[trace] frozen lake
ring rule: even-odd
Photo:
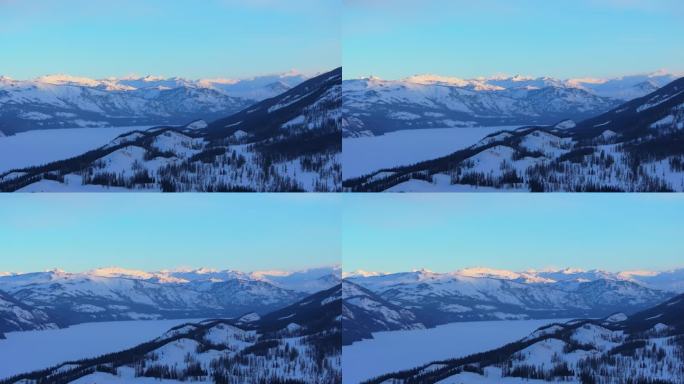
[[[146,129],[151,126],[135,127],[87,128],[72,128],[28,131],[5,137],[0,137],[0,173],[16,168],[39,165],[76,156],[106,144],[116,137],[124,133],[138,129]]]
[[[343,347],[343,383],[357,383],[385,373],[413,368],[419,365],[440,359],[455,358],[493,349],[527,336],[539,327],[554,322],[564,322],[569,319],[523,320],[462,322],[443,325],[432,329],[373,333],[374,340],[365,340]]]
[[[148,320],[89,323],[81,324],[62,329],[38,331],[15,332],[5,333],[6,339],[0,341],[0,379],[15,375],[49,367],[70,360],[92,357],[129,348],[158,337],[174,326],[188,322],[195,322],[199,320]]]
[[[514,126],[501,126],[466,128],[447,128],[403,130],[372,137],[348,138],[343,138],[343,178],[348,179],[364,175],[383,168],[411,164],[444,156],[474,144],[486,135],[502,130],[516,129],[519,125]]]

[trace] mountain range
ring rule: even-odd
[[[401,80],[384,80],[374,77],[345,80],[343,84],[344,116],[343,134],[350,137],[376,135],[403,129],[520,125],[549,125],[568,118],[577,121],[592,117],[608,111],[627,101],[649,94],[677,79],[677,75],[661,71],[650,74],[606,79],[585,78],[564,80],[547,77],[501,76],[487,78],[463,79],[433,75],[417,75]]]
[[[358,178],[345,180],[344,187],[352,191],[428,191],[473,190],[568,191],[628,191],[639,192],[684,191],[684,77],[670,83],[649,94],[622,104],[610,110],[579,122],[564,120],[550,126],[525,126],[512,130],[503,130],[486,136],[475,144],[442,157],[410,165],[380,170]]]
[[[0,76],[0,131],[9,134],[35,129],[87,127],[162,125],[182,125],[197,119],[214,120],[239,111],[257,102],[280,94],[307,80],[306,76],[294,72],[246,79],[209,79],[191,80],[177,77],[169,78],[155,76],[94,79],[64,75],[49,75],[30,80],[16,80]]]
[[[453,359],[432,362],[401,372],[391,373],[366,381],[366,383],[453,383],[546,382],[617,383],[684,383],[684,316],[684,295],[679,295],[652,307],[628,316],[623,313],[615,313],[600,319],[578,319],[563,323],[550,324],[538,329],[525,338],[493,350]]]
[[[0,191],[117,191],[146,190],[172,192],[194,191],[201,192],[234,191],[337,191],[341,189],[341,167],[339,158],[341,150],[341,67],[327,73],[311,78],[276,96],[260,101],[239,112],[208,122],[198,120],[179,126],[161,126],[125,133],[105,145],[77,156],[43,165],[11,170],[0,175]]]
[[[123,320],[231,317],[248,312],[265,313],[292,303],[310,294],[340,284],[340,267],[323,267],[297,272],[266,271],[249,273],[227,270],[222,271],[206,269],[152,272],[135,271],[118,268],[104,268],[82,273],[70,273],[58,270],[43,272],[16,274],[3,274],[0,278],[0,332],[55,328],[86,322]]]
[[[76,361],[68,361],[53,367],[8,378],[0,383],[29,382],[34,379],[53,383],[82,382],[109,382],[113,380],[127,382],[162,380],[257,384],[266,383],[284,384],[307,383],[321,384],[341,383],[341,331],[340,322],[341,288],[339,284],[307,296],[301,300],[265,314],[247,313],[237,317],[207,320],[179,325],[152,340],[126,350]]]
[[[634,272],[611,273],[598,270],[587,271],[570,269],[547,271],[530,271],[520,273],[482,268],[472,268],[450,273],[436,273],[424,270],[389,274],[365,273],[347,274],[343,281],[343,340],[345,344],[372,337],[372,332],[426,328],[457,321],[503,320],[590,317],[603,317],[615,312],[632,313],[649,307],[675,296],[682,288],[681,283],[684,270],[660,273]]]

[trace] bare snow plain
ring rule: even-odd
[[[151,126],[127,127],[85,128],[73,128],[38,130],[23,132],[10,136],[0,137],[0,174],[13,169],[39,165],[76,156],[104,145],[120,135],[131,131],[148,129]]]
[[[474,144],[487,135],[498,131],[515,129],[521,125],[514,126],[497,126],[466,128],[438,128],[403,130],[388,133],[379,136],[350,138],[343,138],[342,160],[343,164],[343,179],[349,179],[365,175],[380,169],[413,164],[447,155],[470,146]]]
[[[519,320],[456,322],[429,329],[379,332],[373,334],[374,339],[357,342],[343,348],[342,368],[343,372],[343,383],[357,383],[386,373],[410,369],[437,360],[462,357],[470,354],[494,349],[527,336],[541,326],[556,322],[565,322],[569,319],[547,319],[543,320]]]
[[[130,348],[158,337],[174,326],[188,322],[198,322],[197,318],[184,320],[148,320],[87,323],[72,326],[67,328],[51,330],[12,332],[5,333],[6,339],[0,341],[0,380],[14,375],[50,367],[67,361],[93,357]]]

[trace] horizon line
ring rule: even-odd
[[[58,267],[47,268],[42,270],[26,271],[18,271],[0,270],[0,278],[4,276],[21,275],[35,273],[62,272],[74,274],[84,274],[98,270],[117,269],[124,271],[152,273],[166,273],[189,272],[204,270],[211,272],[238,272],[248,274],[268,272],[279,272],[294,273],[326,268],[341,268],[341,264],[324,264],[322,265],[314,265],[303,268],[293,268],[289,269],[285,268],[259,269],[246,271],[237,269],[225,268],[221,269],[217,268],[203,267],[178,266],[173,268],[153,270],[149,270],[143,269],[122,267],[114,265],[104,266],[77,271],[71,270],[65,270]]]
[[[413,268],[409,270],[395,271],[391,272],[359,268],[352,270],[348,270],[343,268],[342,272],[348,274],[358,272],[377,273],[387,275],[403,273],[410,273],[423,271],[438,274],[446,274],[455,273],[466,270],[480,269],[494,271],[498,271],[518,273],[535,272],[555,272],[568,270],[580,272],[588,272],[595,271],[613,273],[638,272],[649,272],[660,273],[684,270],[684,265],[672,268],[660,269],[651,269],[641,268],[635,269],[613,270],[598,268],[582,268],[566,266],[567,267],[558,267],[528,268],[522,270],[477,266],[466,267],[444,271],[445,270],[433,270],[425,267],[419,268]]]
[[[660,68],[652,71],[637,71],[611,75],[607,76],[585,75],[573,76],[569,77],[565,76],[541,75],[533,75],[520,73],[510,74],[505,71],[485,75],[461,77],[453,74],[442,74],[428,71],[424,72],[418,72],[400,77],[385,77],[370,73],[366,75],[353,77],[345,77],[343,72],[343,80],[358,80],[375,78],[376,79],[388,81],[400,81],[419,76],[436,76],[450,79],[471,80],[485,80],[508,79],[518,77],[530,79],[540,79],[547,78],[565,81],[589,79],[598,80],[610,80],[636,76],[663,76],[670,75],[678,77],[684,77],[684,69],[680,70],[672,70],[665,68]]]
[[[126,75],[94,76],[89,76],[79,75],[61,71],[49,73],[28,78],[18,78],[0,72],[0,78],[3,78],[15,81],[38,81],[40,78],[54,76],[62,76],[77,79],[81,79],[101,81],[112,80],[135,80],[147,78],[156,78],[164,80],[175,79],[180,79],[193,81],[212,80],[225,80],[240,81],[251,80],[263,77],[276,76],[284,77],[293,76],[302,76],[307,78],[311,78],[334,70],[342,66],[341,65],[331,69],[311,71],[304,71],[294,68],[285,71],[269,72],[264,72],[246,76],[232,77],[214,76],[200,77],[176,75],[166,76],[168,75],[156,75],[151,73],[143,75],[134,72]]]

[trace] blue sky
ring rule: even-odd
[[[432,194],[345,195],[343,206],[343,266],[345,271],[362,270],[394,272],[423,268],[443,272],[477,266],[515,270],[573,267],[587,269],[597,268],[612,271],[640,269],[663,270],[684,266],[684,220],[684,196],[675,194],[477,194]]]
[[[19,79],[27,79],[46,74],[59,73],[90,77],[126,76],[131,74],[146,75],[179,76],[191,78],[222,77],[248,77],[261,74],[279,73],[293,69],[309,74],[326,71],[341,65],[340,24],[341,0],[77,0],[0,0],[0,74]]]
[[[147,270],[169,269],[179,267],[204,267],[248,271],[268,269],[293,270],[341,263],[339,195],[314,194],[125,194],[27,194],[0,196],[0,271],[24,272],[60,268],[69,271],[83,271],[98,267],[111,266]]]
[[[460,0],[345,0],[342,30],[344,77],[351,78],[373,75],[389,79],[396,79],[419,73],[430,73],[468,78],[498,74],[564,77],[604,77],[650,72],[661,69],[684,73],[684,3],[680,0]]]

